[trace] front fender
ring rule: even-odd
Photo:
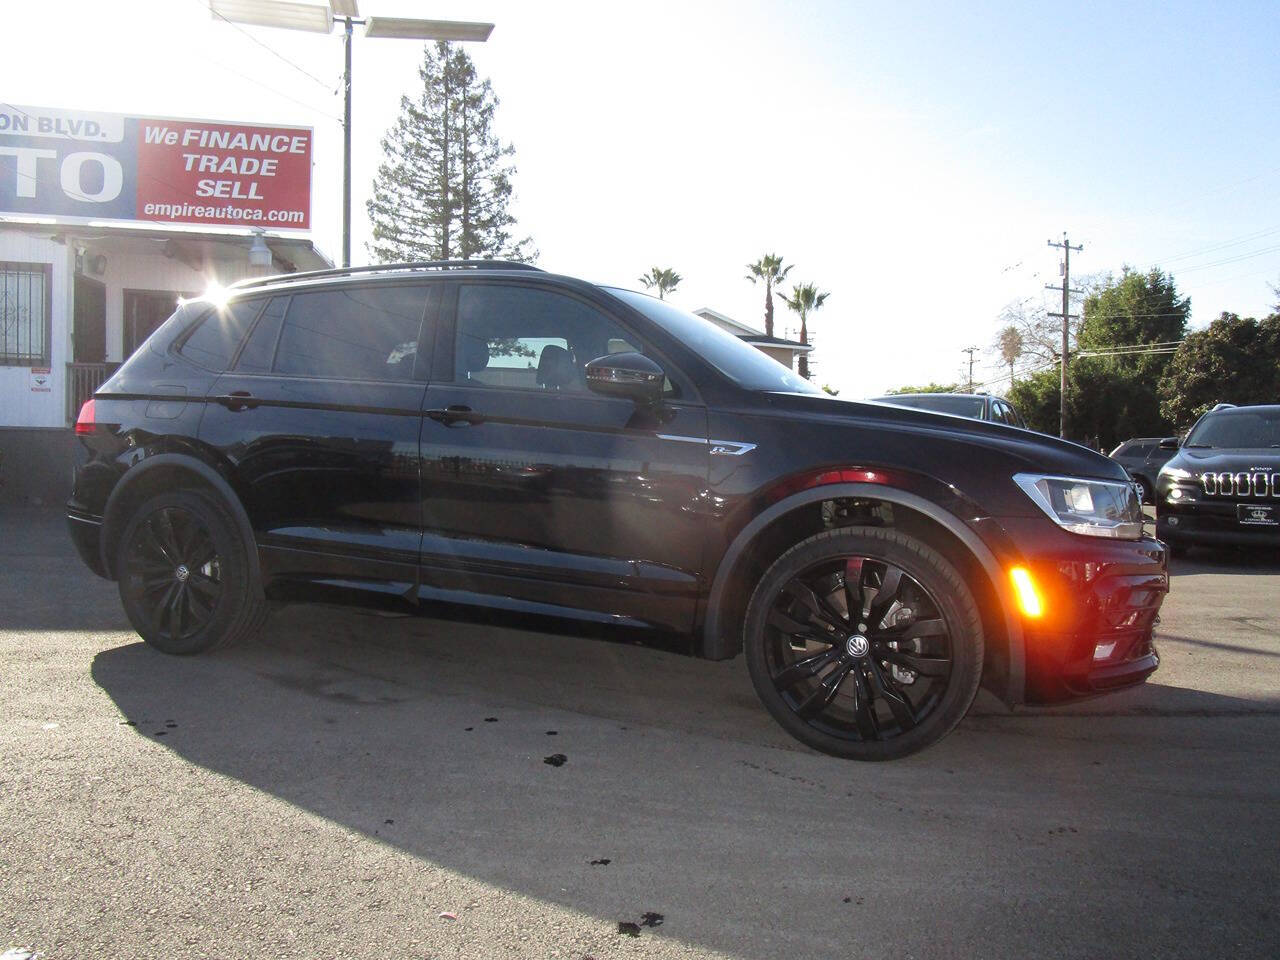
[[[941,526],[964,545],[988,576],[1000,606],[1000,614],[1008,641],[1009,664],[1005,700],[1010,703],[1022,701],[1025,682],[1025,641],[1021,625],[1015,614],[1015,599],[1003,569],[986,543],[960,519],[931,501],[910,492],[873,483],[837,482],[801,490],[775,502],[743,527],[726,550],[717,568],[708,597],[702,637],[702,654],[709,659],[729,659],[740,651],[740,638],[726,635],[735,619],[725,605],[731,582],[754,540],[773,522],[796,508],[826,500],[841,498],[860,498],[884,501],[918,512]]]

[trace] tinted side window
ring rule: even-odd
[[[514,285],[463,284],[459,289],[454,360],[454,382],[586,394],[585,365],[591,360],[610,353],[640,350],[635,337],[598,310],[575,299],[550,291]]]
[[[180,354],[207,369],[221,372],[226,369],[249,326],[263,306],[262,299],[240,300],[222,307],[209,310],[179,348]]]
[[[378,285],[335,289],[291,296],[275,356],[274,371],[288,375],[351,379],[412,380],[425,302],[425,289],[417,285]]]
[[[249,373],[270,373],[282,321],[289,301],[289,296],[271,298],[266,306],[243,348],[236,364],[236,370]]]

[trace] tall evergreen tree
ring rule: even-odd
[[[378,261],[495,258],[531,260],[537,256],[530,239],[512,240],[515,220],[508,208],[512,195],[513,147],[500,141],[491,128],[498,101],[488,80],[479,78],[468,53],[445,42],[425,46],[419,77],[423,86],[415,98],[401,97],[401,117],[383,139],[384,161],[380,164],[367,210],[374,229],[369,254]]]

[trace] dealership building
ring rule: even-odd
[[[166,118],[147,118],[0,104],[0,502],[58,502],[68,494],[75,447],[71,426],[83,401],[171,314],[177,301],[252,276],[325,268],[332,265],[309,241],[312,130]]]

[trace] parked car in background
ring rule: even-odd
[[[920,393],[916,394],[895,394],[872,398],[875,402],[879,402],[999,423],[1025,428],[1025,421],[1010,402],[1002,398],[983,394],[951,393]]]
[[[1175,437],[1165,440],[1172,456],[1158,474],[1156,488],[1157,536],[1167,544],[1175,555],[1183,555],[1190,545],[1253,545],[1280,548],[1280,405],[1230,406],[1222,403],[1201,417],[1179,447]]]
[[[1134,438],[1121,442],[1110,454],[1111,458],[1120,463],[1140,486],[1144,503],[1151,503],[1156,489],[1156,478],[1164,465],[1175,453],[1177,449],[1161,446],[1162,438]]]

